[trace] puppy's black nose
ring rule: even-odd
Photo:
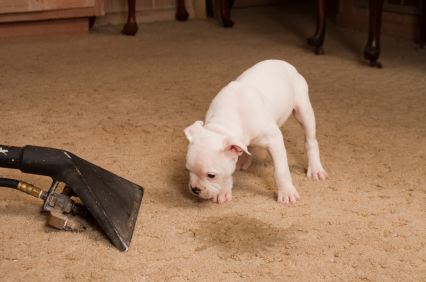
[[[199,194],[201,190],[199,188],[195,187],[191,187],[191,191],[195,194],[198,195]]]

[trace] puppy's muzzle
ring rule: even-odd
[[[193,194],[198,195],[199,195],[201,191],[202,190],[197,187],[193,187],[191,186],[190,188]]]

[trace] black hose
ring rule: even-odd
[[[0,143],[0,167],[5,168],[19,169],[20,168],[21,156],[24,150],[23,148],[19,147],[10,146],[2,145]]]
[[[6,178],[0,178],[0,187],[6,187],[10,188],[17,189],[19,182],[18,180]]]

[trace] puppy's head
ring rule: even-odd
[[[245,152],[248,153],[246,146],[240,144],[231,138],[209,130],[203,127],[203,121],[197,121],[185,129],[184,132],[189,142],[186,160],[186,168],[189,170],[190,176],[189,188],[192,194],[196,195],[204,199],[210,199],[217,195],[221,189],[231,189],[233,184],[232,174],[234,173],[238,157]]]

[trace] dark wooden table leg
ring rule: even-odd
[[[233,27],[234,23],[231,18],[230,11],[230,7],[229,0],[221,0],[221,10],[220,8],[221,13],[221,17],[224,28]]]
[[[186,21],[188,19],[189,15],[186,9],[185,2],[185,0],[177,0],[177,6],[176,15],[176,19],[180,21]]]
[[[420,43],[421,48],[426,48],[426,1],[423,1],[422,6],[421,24],[421,28]]]
[[[94,16],[90,17],[89,18],[89,29],[90,29],[94,26],[96,19],[96,17]]]
[[[314,47],[314,50],[315,54],[323,54],[324,52],[323,47],[322,47],[324,42],[326,25],[326,0],[317,0],[317,4],[316,11],[317,12],[316,29],[315,34],[307,40],[307,41],[309,45]]]
[[[369,35],[368,40],[366,46],[364,50],[364,58],[368,60],[370,66],[375,67],[381,68],[382,66],[378,59],[380,55],[380,36],[382,16],[383,4],[384,0],[370,0],[369,5]]]
[[[126,35],[132,35],[132,36],[136,34],[138,30],[138,25],[137,25],[135,12],[136,0],[128,0],[128,17],[127,22],[124,26],[122,30],[122,33]]]

